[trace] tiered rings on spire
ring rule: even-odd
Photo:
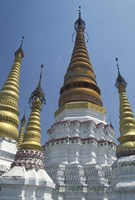
[[[40,78],[38,85],[34,91],[33,91],[31,96],[29,100],[31,111],[30,118],[29,116],[28,122],[26,128],[26,134],[25,132],[23,143],[20,145],[19,150],[16,154],[15,159],[11,166],[11,167],[18,166],[23,166],[28,169],[32,169],[34,168],[36,170],[43,168],[44,168],[43,160],[44,156],[42,151],[41,140],[41,130],[40,117],[40,113],[42,109],[43,104],[45,104],[45,97],[43,91],[41,87],[41,83],[42,71],[43,65],[41,65],[41,69]]]
[[[90,62],[90,61],[86,47],[84,33],[85,27],[85,23],[82,19],[81,16],[81,12],[79,9],[79,16],[74,26],[76,31],[76,35],[75,44],[72,55],[71,60],[66,73],[64,80],[64,84],[60,91],[59,108],[63,106],[65,104],[71,102],[78,102],[83,101],[92,103],[102,107],[102,103],[100,94],[100,90],[97,85],[96,81],[96,77],[94,73],[93,68]]]
[[[41,83],[42,71],[43,65],[41,65],[41,70],[40,77],[38,85],[34,91],[33,91],[29,100],[31,111],[31,112],[26,128],[26,133],[24,137],[24,140],[21,146],[21,149],[28,149],[38,151],[40,151],[42,147],[41,144],[40,139],[41,141],[41,130],[40,117],[40,113],[42,109],[43,104],[45,104],[45,98],[44,93],[41,87]]]
[[[15,53],[15,58],[13,66],[5,83],[0,92],[0,136],[6,137],[17,140],[18,138],[18,132],[19,118],[18,120],[19,112],[18,108],[19,90],[20,71],[22,59],[24,56],[22,48],[22,41],[20,47]]]
[[[117,63],[118,71],[118,76],[116,80],[116,84],[115,85],[118,90],[119,94],[120,102],[120,134],[121,134],[118,140],[120,143],[117,148],[116,151],[116,156],[118,157],[131,155],[135,155],[135,121],[133,113],[127,97],[126,92],[126,88],[127,84],[123,77],[122,77],[120,73],[118,64]],[[118,59],[115,60],[118,61]]]

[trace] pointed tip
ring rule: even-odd
[[[78,9],[79,13],[79,17],[81,17],[81,6],[79,6],[79,11]]]
[[[22,48],[23,43],[24,39],[24,35],[23,37],[22,35],[21,44],[19,48],[15,53],[15,57],[16,56],[19,54],[21,54],[23,58],[24,56],[24,54]]]
[[[45,65],[41,64],[41,68],[39,80],[38,84],[36,88],[32,93],[30,98],[29,99],[29,103],[31,108],[32,106],[32,105],[36,98],[39,98],[42,104],[46,104],[45,95],[41,87],[42,72],[42,70],[44,66]]]
[[[26,119],[25,115],[26,111],[26,107],[25,105],[24,114],[21,120],[21,123],[26,123]]]
[[[118,72],[119,75],[120,73],[118,60],[117,56],[116,58],[115,61],[116,59],[116,64]]]
[[[22,48],[24,39],[24,35],[23,37],[22,35],[21,44],[20,48]]]
[[[83,32],[85,29],[85,22],[82,20],[81,15],[81,6],[79,6],[79,11],[78,9],[79,13],[79,16],[74,25],[75,30],[78,31],[78,27],[79,29],[80,27]]]
[[[41,67],[40,75],[38,87],[41,87],[41,82],[42,76],[42,72],[44,65],[42,64],[40,65]]]
[[[118,76],[116,80],[115,87],[117,88],[121,88],[125,89],[127,85],[127,82],[125,80],[121,75],[119,67],[118,58],[116,58],[116,60],[117,64],[116,64],[118,72]]]

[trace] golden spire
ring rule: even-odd
[[[24,140],[20,148],[23,149],[28,149],[38,151],[40,151],[42,147],[40,142],[41,138],[41,130],[40,117],[40,113],[42,109],[42,105],[46,103],[44,93],[41,87],[41,83],[42,71],[43,65],[41,65],[41,70],[39,82],[37,88],[33,91],[29,100],[31,111],[31,112],[26,128],[26,133],[24,137]]]
[[[19,91],[19,87],[20,71],[22,59],[24,56],[22,48],[23,40],[23,38],[22,37],[21,45],[19,49],[15,52],[15,56],[14,63],[12,67],[8,77],[5,83],[0,92],[0,136],[5,137],[6,137],[17,140],[18,136],[18,132],[19,118],[18,120],[19,112],[18,107]]]
[[[76,36],[75,43],[71,59],[64,79],[64,84],[60,91],[59,108],[63,106],[65,104],[71,102],[79,102],[81,101],[90,102],[94,104],[102,107],[102,103],[100,94],[100,90],[97,85],[96,81],[96,77],[94,73],[92,65],[91,65],[86,46],[85,37],[84,38],[85,30],[85,22],[82,20],[81,15],[80,6],[79,8],[79,16],[77,20],[74,25],[75,30],[76,32]]]
[[[117,148],[116,151],[116,156],[118,157],[131,155],[135,155],[135,121],[133,113],[127,97],[126,92],[126,88],[127,84],[123,77],[121,75],[119,69],[119,64],[117,63],[118,71],[118,76],[116,80],[116,84],[115,85],[118,90],[119,94],[120,102],[120,136],[118,139],[118,140],[120,143]],[[117,57],[116,60],[118,62],[118,59]]]
[[[24,115],[21,121],[21,124],[20,131],[17,143],[17,149],[20,149],[20,146],[23,142],[25,130],[26,118],[25,117],[25,113],[24,111]]]

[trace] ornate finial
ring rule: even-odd
[[[24,36],[22,36],[21,42],[21,46],[19,47],[22,47],[24,38]]]
[[[117,61],[116,67],[117,65],[118,72],[119,74],[119,69],[118,58],[116,58],[116,63]]]
[[[121,76],[119,68],[118,59],[117,57],[116,60],[117,64],[116,64],[118,71],[118,76],[116,80],[115,87],[119,89],[125,89],[127,87],[127,83],[123,77]]]
[[[39,81],[37,88],[33,91],[30,98],[29,97],[29,102],[31,109],[32,107],[32,105],[35,101],[36,100],[38,99],[42,105],[45,104],[46,104],[45,96],[43,91],[41,87],[41,81],[42,75],[43,63],[41,66],[41,69]]]
[[[41,88],[41,84],[42,74],[42,70],[44,66],[45,65],[41,64],[41,68],[40,75],[39,84]]]
[[[79,6],[79,11],[78,9],[79,13],[79,17],[77,21],[75,22],[74,27],[77,33],[79,27],[80,28],[81,28],[82,31],[86,30],[85,29],[85,22],[82,20],[81,15],[81,6]]]
[[[81,17],[81,6],[79,6],[79,11],[78,9],[79,13],[79,17]]]
[[[22,48],[24,37],[25,36],[22,36],[21,43],[20,47],[19,48],[15,53],[15,57],[16,56],[21,53],[23,58],[24,56],[24,54]]]

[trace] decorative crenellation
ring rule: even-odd
[[[11,164],[11,168],[13,168],[15,166],[23,166],[27,169],[33,169],[33,168],[37,170],[39,169],[43,169],[44,167],[43,161],[44,157],[44,154],[42,152],[34,151],[36,150],[31,150],[25,149],[27,150],[22,149],[24,150],[19,150],[16,154],[14,162]]]
[[[49,135],[49,140],[66,137],[79,137],[84,138],[93,137],[99,140],[103,139],[104,140],[108,140],[114,142],[114,130],[110,125],[106,124],[106,125],[102,123],[97,124],[93,121],[92,120],[81,122],[76,120],[72,121],[69,120],[65,121],[61,121],[53,124],[51,128],[47,131],[48,137]]]
[[[67,144],[74,143],[85,144],[89,144],[91,143],[95,145],[96,146],[109,146],[114,148],[115,149],[117,145],[114,142],[105,140],[101,139],[103,140],[98,140],[92,137],[87,138],[73,137],[66,137],[62,138],[59,138],[51,140],[47,142],[46,143],[45,148],[49,148],[47,147],[54,145]]]

